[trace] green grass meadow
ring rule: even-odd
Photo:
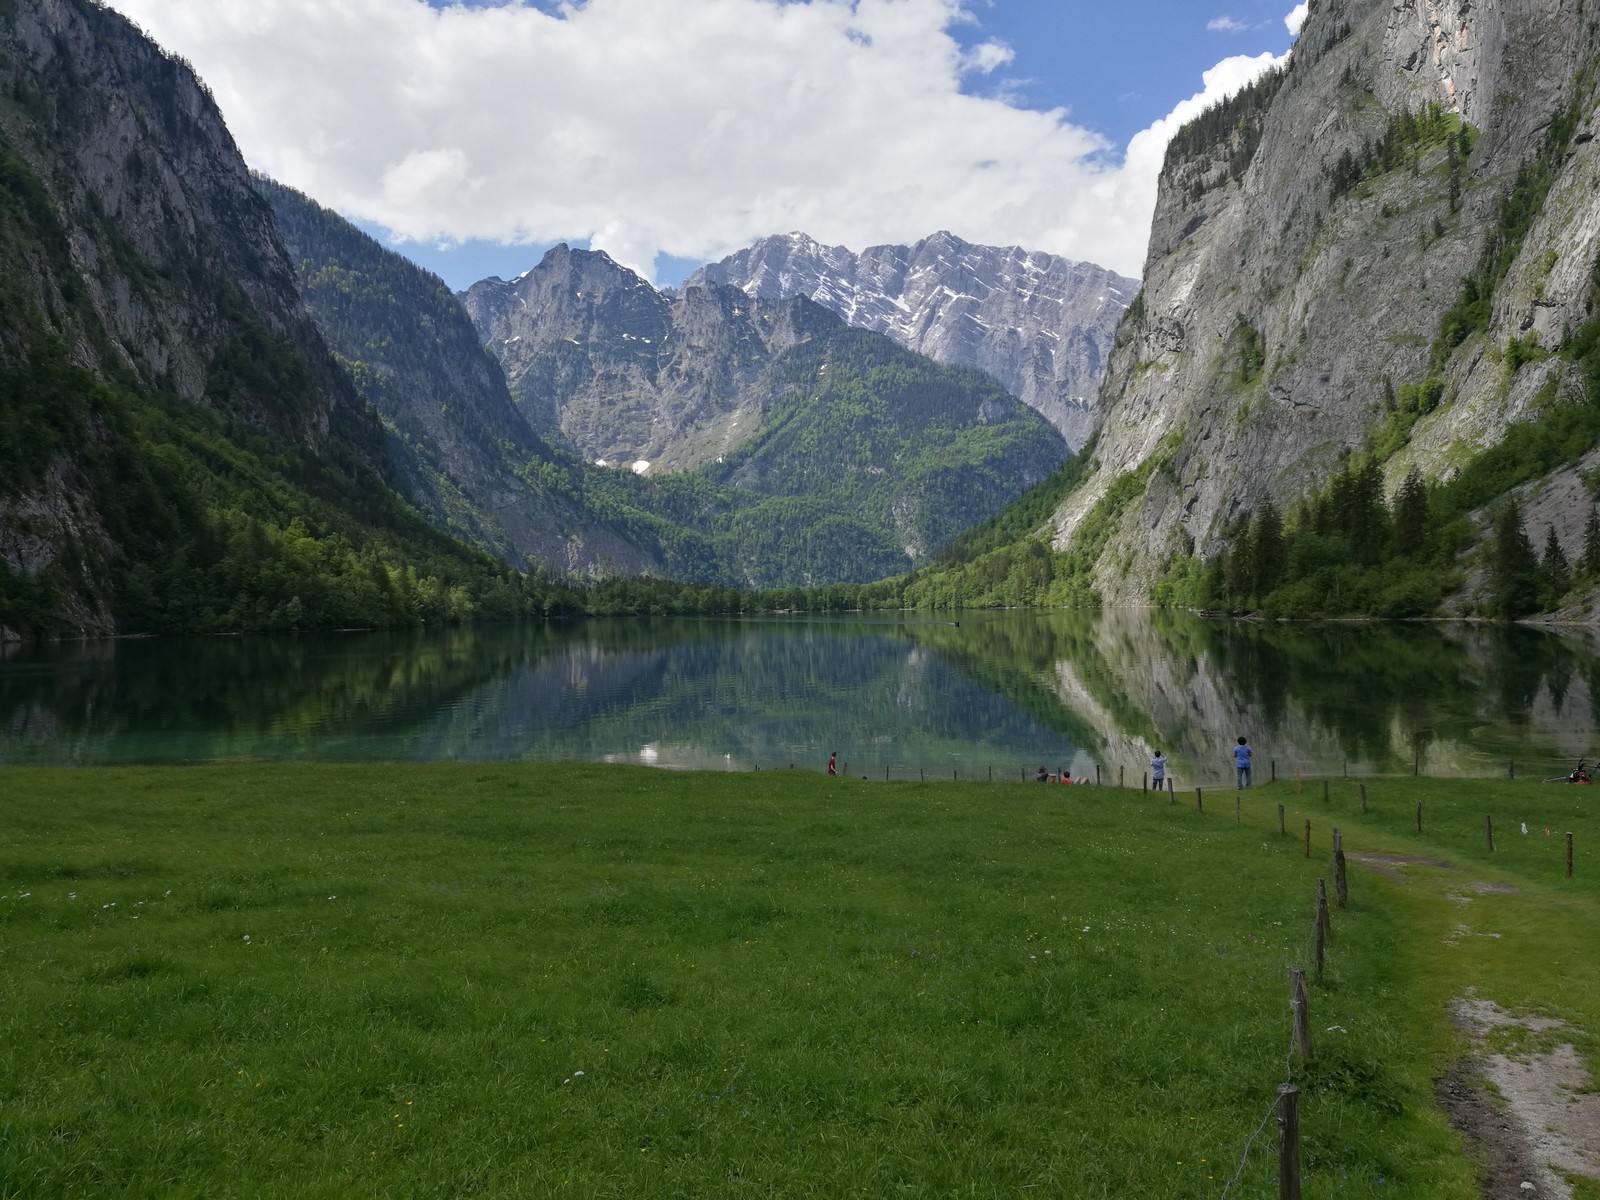
[[[695,774],[583,765],[249,765],[162,769],[6,769],[0,784],[0,1196],[255,1197],[1219,1196],[1282,1081],[1291,1036],[1284,967],[1307,960],[1315,891],[1336,823],[1350,852],[1427,852],[1457,865],[1379,875],[1351,868],[1352,908],[1335,914],[1326,985],[1311,992],[1316,1058],[1300,1066],[1307,1197],[1473,1197],[1474,1168],[1432,1101],[1431,1081],[1460,1052],[1446,1004],[1469,988],[1510,1008],[1565,1017],[1587,1062],[1599,1062],[1600,977],[1592,947],[1600,903],[1600,851],[1587,790],[1526,783],[1371,781],[1365,817],[1353,783],[1256,788],[1235,825],[1231,792],[1209,794],[1205,813],[1131,790],[1004,784],[882,784],[796,772]],[[1234,1197],[1276,1196],[1275,1130],[1256,1143]],[[1562,879],[1559,832],[1578,831],[1578,877]],[[1483,813],[1497,814],[1498,850],[1483,849]],[[1289,805],[1292,837],[1275,836],[1274,803]],[[1316,850],[1308,861],[1299,834],[1309,816]]]

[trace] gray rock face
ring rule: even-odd
[[[1571,364],[1556,358],[1517,367],[1502,354],[1512,337],[1533,335],[1548,350],[1593,312],[1592,271],[1600,245],[1600,156],[1594,151],[1595,96],[1581,76],[1596,53],[1596,28],[1577,0],[1392,0],[1384,5],[1327,0],[1314,6],[1284,74],[1255,108],[1235,104],[1212,146],[1179,137],[1168,155],[1140,299],[1119,330],[1105,388],[1096,473],[1055,514],[1055,544],[1063,548],[1120,477],[1156,465],[1136,498],[1123,507],[1095,581],[1107,603],[1143,604],[1165,558],[1219,549],[1227,525],[1271,496],[1283,512],[1313,490],[1384,422],[1386,393],[1436,372],[1430,352],[1441,323],[1500,226],[1500,205],[1521,166],[1540,153],[1553,118],[1577,102],[1582,117],[1542,212],[1495,292],[1489,330],[1469,337],[1438,368],[1444,397],[1386,465],[1391,487],[1413,466],[1441,478],[1547,399],[1581,395]],[[1360,159],[1403,111],[1420,112],[1430,103],[1467,120],[1479,133],[1469,157],[1453,170],[1443,138],[1418,146],[1410,161],[1341,192],[1333,184],[1342,155]]]
[[[695,468],[724,456],[756,432],[773,385],[767,373],[778,355],[813,336],[810,326],[825,314],[786,302],[754,300],[738,289],[713,285],[687,286],[675,297],[665,295],[603,253],[561,247],[550,250],[538,266],[513,282],[491,279],[476,284],[460,297],[490,352],[501,362],[513,395],[536,430],[562,437],[588,460],[617,466],[643,461],[654,472]]]
[[[710,283],[734,286],[761,300],[804,296],[838,314],[849,324],[885,334],[903,346],[945,364],[983,369],[1053,424],[1076,452],[1092,431],[1095,400],[1117,324],[1139,284],[1095,265],[1019,249],[973,245],[943,231],[910,246],[875,246],[859,254],[839,246],[824,246],[801,233],[771,237],[691,275],[685,286]]]

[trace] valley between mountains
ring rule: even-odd
[[[1316,3],[1286,62],[1184,127],[1168,148],[1143,282],[1024,248],[974,245],[949,232],[860,250],[774,233],[662,290],[599,251],[558,245],[514,279],[486,278],[459,295],[310,198],[248,170],[203,82],[124,19],[88,0],[8,0],[0,56],[0,638],[363,627],[586,611],[720,611],[823,607],[1163,604],[1283,616],[1592,615],[1600,567],[1600,320],[1596,17],[1577,0],[1511,0],[1490,10],[1461,0]]]

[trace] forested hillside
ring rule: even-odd
[[[430,528],[401,494],[377,417],[346,380],[306,317],[269,208],[261,201],[210,97],[185,65],[164,54],[120,17],[85,0],[10,0],[0,27],[0,637],[391,624],[525,611],[541,602],[540,590]]]
[[[574,463],[534,433],[508,392],[499,364],[485,352],[465,311],[441,280],[387,249],[342,218],[299,193],[258,175],[255,186],[271,205],[313,321],[359,391],[392,433],[390,447],[409,493],[435,524],[523,569],[562,575],[635,574],[660,571],[664,565],[654,537],[631,540],[583,505],[580,485],[551,486],[552,479],[579,474]]]

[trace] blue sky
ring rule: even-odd
[[[662,284],[765,235],[798,229],[859,250],[875,242],[910,241],[944,228],[972,241],[1025,246],[1139,272],[1165,136],[1198,105],[1236,88],[1289,48],[1288,0],[1237,0],[1211,7],[1178,0],[593,0],[581,5],[385,0],[347,6],[319,0],[109,0],[194,65],[213,90],[250,165],[316,197],[460,289],[481,277],[522,273],[555,241],[599,247]]]

